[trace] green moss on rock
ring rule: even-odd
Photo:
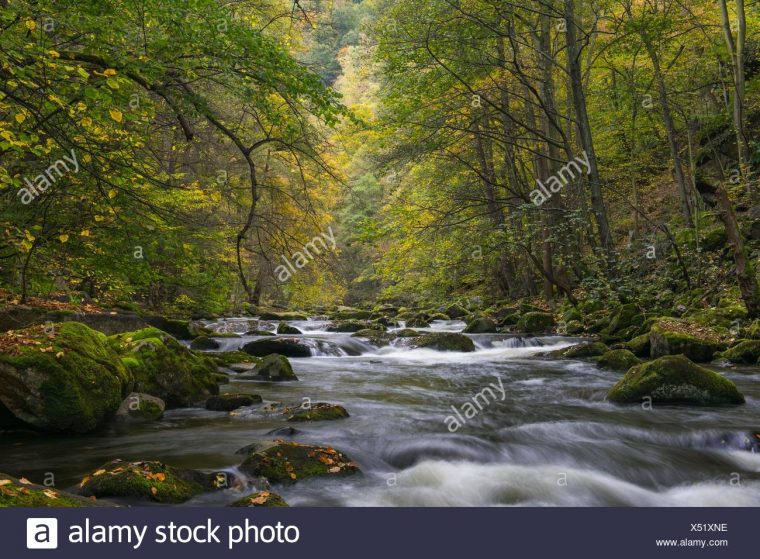
[[[227,367],[230,365],[244,363],[257,363],[261,362],[261,358],[253,356],[243,351],[230,351],[228,352],[221,352],[208,354],[204,354],[204,356],[218,366],[223,367]]]
[[[697,365],[682,355],[662,357],[651,362],[639,365],[629,370],[626,374],[608,393],[608,400],[620,403],[640,403],[649,397],[652,402],[675,404],[709,405],[740,404],[745,402],[744,398],[732,381],[715,372]]]
[[[22,331],[5,333],[2,347],[11,347],[0,355],[0,405],[20,422],[33,428],[49,432],[80,433],[91,431],[100,425],[118,409],[131,377],[130,373],[110,346],[105,335],[75,321],[47,326],[35,326]]]
[[[279,495],[270,491],[259,491],[236,501],[228,506],[233,507],[289,507],[286,501]]]
[[[347,410],[343,406],[329,403],[319,402],[311,404],[308,408],[299,407],[295,409],[287,409],[283,412],[288,415],[287,422],[304,422],[334,420],[349,417]]]
[[[548,333],[553,330],[555,323],[553,315],[551,313],[541,312],[529,312],[522,315],[515,328],[519,332],[527,333],[531,334]]]
[[[15,507],[54,508],[94,506],[96,503],[88,499],[52,488],[30,483],[25,480],[23,482],[12,476],[0,472],[0,508]]]
[[[650,344],[649,333],[648,332],[630,340],[625,344],[625,348],[638,357],[648,357],[650,354]]]
[[[206,409],[213,411],[232,411],[241,407],[262,403],[263,400],[261,396],[256,394],[221,394],[223,395],[212,396],[206,401],[205,405]]]
[[[556,357],[572,359],[586,358],[600,356],[610,351],[610,348],[605,344],[601,342],[584,342],[586,343],[576,344],[565,348],[550,352],[548,355],[552,357]]]
[[[712,360],[716,352],[725,347],[720,335],[717,331],[711,328],[700,326],[680,320],[671,319],[660,321],[653,325],[650,331],[650,354],[653,359],[661,356],[683,354],[691,360],[697,362],[708,362]]]
[[[495,322],[489,318],[485,317],[481,317],[475,319],[470,322],[464,330],[464,333],[493,333],[497,332],[497,326]]]
[[[626,371],[632,367],[641,363],[641,362],[631,351],[624,349],[617,349],[606,352],[602,355],[597,362],[598,367],[606,368],[618,371]]]
[[[475,348],[474,342],[465,335],[456,333],[437,332],[423,335],[414,340],[414,346],[418,348],[425,348],[443,351],[474,352]]]
[[[264,445],[248,457],[240,466],[240,470],[251,476],[262,476],[274,483],[291,484],[303,479],[321,476],[342,476],[358,473],[360,469],[348,457],[333,448],[308,445],[292,442],[274,441],[268,445]]]
[[[760,356],[760,341],[756,340],[743,340],[725,351],[716,355],[718,357],[726,359],[734,363],[753,364],[757,363]]]
[[[287,358],[281,355],[273,354],[263,358],[260,363],[256,365],[249,375],[241,375],[237,377],[240,380],[282,381],[297,381],[298,377],[294,373],[291,365]]]

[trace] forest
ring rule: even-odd
[[[760,505],[759,471],[730,453],[760,452],[760,428],[752,420],[760,406],[760,2],[750,0],[234,0],[0,0],[0,445],[9,449],[0,466],[0,506],[74,506],[96,497],[178,503],[221,488],[213,503],[243,506],[327,505],[713,505],[720,498],[705,488],[725,487],[732,504]],[[348,494],[336,496],[332,478],[361,471],[367,475]],[[507,487],[531,486],[522,496],[472,489],[483,477]],[[556,464],[568,479],[590,471],[585,490],[561,489]],[[181,433],[171,445],[149,426],[167,421]],[[229,471],[237,446],[247,450],[242,479]],[[216,434],[204,450],[186,448],[208,429]],[[275,441],[253,449],[250,428]],[[289,486],[300,477],[316,477],[302,493]],[[79,446],[60,455],[60,444],[72,435]],[[290,420],[316,426],[299,435]],[[392,442],[381,444],[383,429],[395,430]],[[426,476],[435,477],[436,491],[425,492]],[[152,456],[139,455],[147,436]],[[85,450],[109,440],[101,453]]]

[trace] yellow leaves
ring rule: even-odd
[[[25,236],[30,242],[33,242],[36,238],[30,231],[26,230],[24,230]]]
[[[92,159],[91,155],[86,153],[82,156],[82,160],[87,163],[91,162],[92,160]]]
[[[30,485],[33,483],[24,477],[23,477],[19,479],[19,483],[26,485]]]
[[[93,476],[97,476],[102,475],[106,473],[106,470],[104,469],[100,469],[93,473]]]
[[[12,480],[8,479],[3,479],[1,480],[0,481],[0,487],[10,484],[12,484]]]
[[[16,122],[20,124],[24,122],[26,118],[26,116],[22,113],[20,112],[16,114],[15,117]]]
[[[62,234],[58,236],[60,243],[66,243],[69,239],[69,235],[67,234]]]
[[[80,232],[80,236],[85,237],[90,237],[91,234],[89,229],[85,229]]]
[[[264,505],[267,501],[270,495],[270,491],[262,491],[256,495],[259,495],[250,499],[250,504],[255,505]]]
[[[47,54],[52,58],[58,58],[60,57],[60,53],[52,49],[50,50],[48,50]]]
[[[31,31],[32,30],[36,29],[36,23],[33,19],[29,18],[27,19],[26,19],[24,23],[26,28]]]
[[[166,476],[163,472],[160,472],[156,473],[147,473],[145,478],[156,481],[163,482],[166,480]]]
[[[110,199],[114,199],[117,195],[117,191],[113,189],[110,189],[108,193],[108,198]]]
[[[59,359],[65,356],[65,352],[64,351],[60,351],[54,356]]]
[[[82,488],[91,478],[91,476],[87,475],[81,481],[79,487]]]
[[[108,68],[110,69],[106,69],[102,74],[107,77],[111,77],[117,75],[117,71],[114,69]]]
[[[89,79],[90,75],[89,74],[85,69],[81,67],[77,67],[77,72],[81,77],[85,79]]]
[[[121,124],[123,116],[121,112],[117,109],[110,109],[109,112],[110,117],[115,121]]]
[[[58,497],[58,493],[50,489],[46,489],[41,492],[50,499],[57,499]]]
[[[156,487],[154,486],[152,486],[151,489],[151,494],[154,496],[156,496],[158,491]]]
[[[101,215],[95,215],[94,218],[96,222],[100,222],[104,221],[105,217]]]
[[[80,122],[83,126],[87,127],[91,127],[93,123],[92,119],[89,117],[83,117]]]

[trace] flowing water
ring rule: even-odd
[[[508,505],[609,506],[760,506],[760,453],[747,450],[749,437],[760,428],[760,369],[720,369],[748,398],[744,406],[712,408],[665,406],[618,406],[605,401],[606,392],[622,375],[585,361],[545,359],[541,353],[566,346],[579,340],[559,337],[523,338],[500,335],[471,335],[478,348],[474,353],[442,352],[396,345],[379,349],[350,335],[324,332],[327,321],[314,320],[290,323],[305,332],[300,336],[312,349],[313,357],[290,359],[301,382],[269,383],[233,380],[222,391],[260,393],[266,401],[297,405],[307,399],[343,404],[352,416],[342,420],[295,424],[285,422],[282,413],[264,413],[260,405],[240,410],[234,415],[197,408],[168,411],[161,421],[142,425],[113,427],[79,438],[0,438],[0,470],[41,482],[48,471],[55,475],[58,488],[73,485],[87,472],[112,459],[158,459],[176,466],[234,472],[243,457],[234,451],[253,442],[273,438],[270,431],[294,424],[300,432],[291,440],[332,446],[348,454],[363,469],[363,476],[305,480],[291,486],[274,488],[293,506],[477,506]],[[224,505],[240,497],[245,487],[201,495],[187,504]],[[211,325],[219,331],[246,332],[250,319],[230,319]],[[224,350],[236,349],[256,337],[219,338]],[[431,331],[461,331],[463,322],[435,322]],[[458,411],[464,423],[456,431],[453,419]]]

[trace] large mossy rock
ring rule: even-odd
[[[228,367],[232,365],[247,363],[250,364],[256,364],[262,360],[258,357],[254,356],[242,351],[231,351],[227,352],[219,352],[207,354],[204,354],[204,356],[218,366],[223,367]]]
[[[648,332],[630,340],[624,344],[625,348],[632,352],[637,357],[650,357],[650,340]]]
[[[257,314],[260,320],[273,321],[282,322],[280,321],[301,320],[299,321],[308,320],[308,316],[304,313],[287,311],[261,310],[253,313],[253,314]]]
[[[462,334],[457,333],[438,332],[421,335],[413,341],[414,347],[432,349],[441,351],[474,352],[475,348],[474,342],[468,337]]]
[[[256,492],[238,500],[229,505],[231,507],[266,507],[270,508],[275,507],[289,507],[286,501],[278,494],[267,490]]]
[[[284,322],[281,322],[277,328],[276,333],[280,335],[298,335],[302,334],[301,330],[295,327]]]
[[[653,361],[638,365],[629,370],[625,375],[609,392],[607,397],[611,401],[621,403],[640,403],[648,398],[657,403],[707,405],[742,404],[745,400],[733,382],[717,373],[697,365],[682,355],[662,357]]]
[[[8,428],[27,427],[48,432],[85,433],[98,427],[118,409],[132,376],[103,334],[78,323],[67,322],[45,326],[40,325],[19,331],[10,331],[0,336],[0,426]]]
[[[725,351],[717,354],[717,357],[723,358],[733,363],[744,364],[756,364],[760,358],[760,341],[756,340],[743,340]]]
[[[489,318],[485,317],[480,317],[482,318],[477,318],[471,321],[463,331],[465,333],[497,333],[497,326],[495,322]]]
[[[157,461],[144,461],[128,462],[117,459],[102,466],[83,478],[80,484],[80,493],[85,496],[122,498],[154,501],[162,503],[181,503],[205,491],[215,489],[215,476],[197,471],[176,468]]]
[[[290,484],[302,479],[320,476],[343,476],[360,472],[359,468],[346,456],[333,448],[308,445],[292,442],[274,441],[268,444],[257,446],[257,451],[249,455],[239,467],[241,471],[251,476],[262,476],[275,483]]]
[[[372,311],[347,307],[340,307],[330,316],[335,320],[366,320],[372,315]]]
[[[143,318],[148,325],[168,333],[177,339],[182,340],[191,340],[196,337],[205,335],[207,336],[213,333],[210,329],[204,327],[197,323],[185,320],[172,319],[160,316],[145,316]],[[133,330],[140,330],[140,328]]]
[[[298,377],[294,373],[291,365],[286,357],[278,354],[273,354],[267,356],[251,370],[250,374],[240,375],[236,379],[241,380],[274,381],[276,382],[283,381],[297,381]]]
[[[534,311],[535,312],[529,312],[522,315],[515,328],[516,331],[524,333],[535,334],[547,333],[551,332],[555,325],[555,321],[553,315],[550,313]]]
[[[637,306],[631,303],[620,306],[612,316],[608,326],[603,332],[605,335],[612,336],[633,326],[640,328],[644,318]]]
[[[221,343],[217,340],[211,337],[205,336],[200,336],[191,341],[190,348],[194,350],[215,350],[221,348]]]
[[[264,357],[271,354],[279,354],[288,357],[311,357],[311,348],[304,343],[302,339],[294,338],[273,338],[269,339],[265,338],[250,342],[241,348],[244,352],[257,357]]]
[[[12,507],[41,508],[86,507],[95,506],[115,506],[106,502],[99,502],[77,495],[65,492],[49,487],[31,483],[24,479],[23,482],[15,477],[0,472],[0,508]]]
[[[170,335],[154,327],[110,337],[109,342],[112,348],[121,355],[121,361],[135,380],[135,389],[161,398],[169,408],[186,407],[205,399],[210,395],[218,393],[216,365],[210,360],[188,349]]]
[[[716,353],[725,346],[718,332],[711,328],[701,326],[684,321],[669,319],[659,321],[653,325],[649,333],[650,345],[650,357],[656,358],[668,355],[676,355],[683,354],[691,360],[697,362],[710,362]]]
[[[642,362],[632,352],[626,349],[617,349],[606,352],[598,359],[597,363],[598,367],[611,369],[617,371],[626,371]]]
[[[306,422],[332,420],[340,419],[350,417],[347,411],[342,405],[320,402],[310,404],[309,408],[300,407],[293,409],[287,409],[283,412],[288,415],[287,422]]]
[[[457,303],[455,303],[446,308],[444,312],[449,318],[453,320],[461,318],[467,315],[468,311],[463,307]]]
[[[596,341],[598,342],[588,342],[577,344],[564,348],[550,352],[546,355],[553,357],[575,359],[594,357],[600,356],[610,351],[610,349],[606,344]]]
[[[380,325],[371,322],[355,320],[343,320],[345,321],[334,322],[327,326],[326,330],[330,332],[342,332],[351,333],[367,329],[378,329]]]

